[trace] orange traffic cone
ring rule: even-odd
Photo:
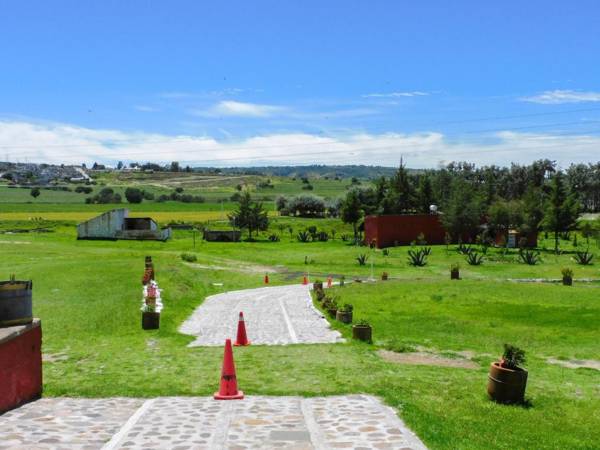
[[[244,399],[244,395],[243,392],[238,390],[235,367],[232,348],[230,339],[226,339],[225,344],[223,365],[222,366],[222,372],[219,391],[214,394],[214,400],[223,400]]]
[[[302,284],[304,285],[308,285],[308,279],[306,275],[304,275]]]
[[[330,275],[327,279],[327,288],[331,288],[332,286],[332,278]]]
[[[240,312],[239,315],[238,327],[236,340],[234,344],[236,346],[245,346],[250,345],[250,342],[249,342],[247,337],[243,312]]]
[[[265,284],[269,284],[269,278],[268,274],[265,274],[264,281]]]

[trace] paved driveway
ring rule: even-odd
[[[244,313],[247,334],[251,344],[280,345],[299,343],[333,343],[343,341],[339,332],[331,329],[326,319],[317,311],[312,302],[308,285],[292,285],[233,291],[208,297],[182,325],[180,332],[198,337],[189,346],[222,346],[226,338],[235,339],[238,322],[239,311]]]

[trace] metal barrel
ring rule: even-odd
[[[2,281],[0,284],[0,327],[5,327],[28,324],[33,321],[32,306],[32,281]]]

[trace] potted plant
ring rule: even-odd
[[[337,301],[335,298],[327,296],[324,301],[323,304],[323,308],[327,311],[331,318],[332,317],[336,317],[337,309]]]
[[[315,291],[316,293],[317,302],[318,301],[323,301],[323,300],[325,297],[325,293],[323,289]]]
[[[313,284],[313,290],[317,291],[322,291],[323,289],[323,282],[320,280],[316,280]]]
[[[142,310],[142,329],[146,330],[153,329],[158,329],[160,321],[160,313],[156,312],[156,308],[155,305],[150,305],[146,303]]]
[[[352,326],[353,338],[359,340],[371,343],[372,341],[372,328],[369,323],[365,320],[359,320]]]
[[[389,276],[387,272],[383,271],[385,272],[383,272],[381,277],[382,281],[384,281],[388,280],[388,276]]]
[[[336,315],[336,319],[341,322],[347,324],[351,323],[352,322],[353,310],[353,305],[347,303],[337,310]]]
[[[569,268],[564,268],[561,270],[562,276],[562,281],[563,285],[568,286],[572,286],[573,280],[573,270]]]
[[[453,263],[450,268],[450,273],[452,281],[453,280],[458,280],[460,279],[459,274],[460,267],[458,263]]]
[[[491,399],[499,403],[504,403],[508,404],[517,403],[524,403],[524,398],[528,372],[520,366],[525,362],[525,352],[517,347],[505,343],[503,356],[500,361],[493,362],[490,367],[488,379],[487,392]]]

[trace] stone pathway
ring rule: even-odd
[[[299,343],[334,343],[343,341],[339,332],[331,329],[328,322],[313,305],[308,286],[299,284],[286,286],[269,287],[228,292],[208,297],[181,326],[179,332],[198,337],[189,346],[222,346],[226,338],[235,339],[239,312],[243,311],[248,338],[252,344],[281,345]]]
[[[324,449],[343,448],[366,449],[426,449],[424,445],[402,422],[391,409],[372,396],[361,395],[313,398],[251,396],[241,401],[218,401],[205,397],[163,397],[149,400],[120,398],[106,399],[86,399],[52,398],[39,400],[0,416],[0,449],[168,449],[173,450],[228,449],[232,450],[253,449]]]

